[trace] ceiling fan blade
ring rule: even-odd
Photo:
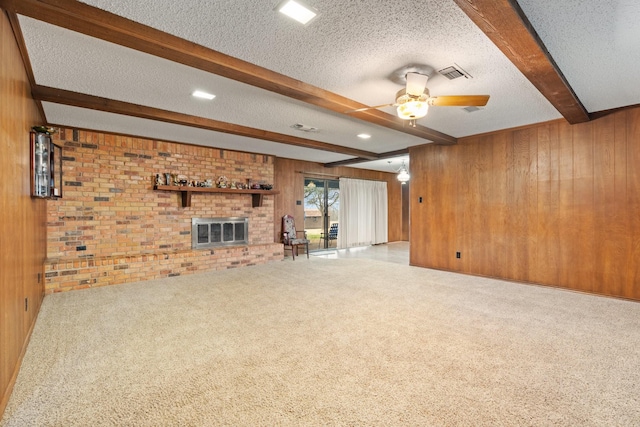
[[[423,94],[426,87],[428,76],[426,75],[414,72],[408,72],[406,75],[407,84],[406,85],[406,94],[413,96],[419,96]]]
[[[360,108],[361,109],[348,110],[344,112],[346,113],[351,113],[364,111],[372,109],[376,109],[389,106],[393,106],[396,105],[392,103],[390,104],[386,104],[368,107]]]
[[[436,106],[485,106],[489,99],[490,95],[461,95],[457,96],[438,96],[429,98],[429,105]]]

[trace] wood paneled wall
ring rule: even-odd
[[[30,96],[30,87],[23,63],[8,19],[4,12],[0,12],[0,102],[0,207],[2,214],[0,225],[0,415],[4,410],[17,375],[20,362],[43,297],[44,281],[42,276],[46,247],[46,201],[30,199],[30,162],[29,133],[31,126],[43,123],[36,105]],[[25,309],[26,298],[29,305]]]
[[[410,240],[409,226],[410,218],[410,194],[409,190],[410,186],[410,182],[408,182],[401,186],[402,208],[402,219],[401,240],[406,241]]]
[[[295,204],[298,199],[303,202],[304,194],[304,177],[331,178],[341,177],[387,181],[389,203],[388,212],[389,217],[388,230],[389,242],[402,240],[402,200],[401,185],[395,174],[347,167],[326,168],[320,163],[311,162],[280,158],[276,158],[275,165],[275,177],[274,188],[281,193],[275,196],[274,230],[275,228],[274,242],[280,242],[281,224],[281,217],[286,214],[292,214],[298,223],[304,219],[304,206]]]
[[[456,146],[425,145],[411,150],[411,246],[410,261],[413,265],[561,287],[588,292],[640,300],[640,108],[626,110],[586,123],[571,126],[562,120],[462,139]]]

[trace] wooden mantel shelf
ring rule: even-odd
[[[160,191],[167,191],[180,192],[182,195],[182,207],[191,207],[191,195],[194,193],[216,193],[239,194],[250,194],[252,197],[252,207],[258,207],[262,206],[263,198],[264,195],[274,195],[280,192],[272,190],[248,189],[235,189],[225,188],[203,187],[173,186],[158,185],[153,188]]]

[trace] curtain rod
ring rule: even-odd
[[[323,176],[338,178],[341,178],[346,176],[341,176],[333,174],[318,173],[314,172],[304,171],[294,171],[297,173],[310,175]]]
[[[381,182],[387,182],[386,180],[380,179],[365,178],[349,176],[340,176],[332,174],[328,174],[320,173],[305,171],[294,171],[297,173],[310,175],[323,176],[335,178],[346,178],[350,179],[367,180]]]

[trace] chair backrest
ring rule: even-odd
[[[289,239],[296,239],[296,234],[295,221],[293,216],[287,214],[283,216],[282,220],[282,224],[283,238],[285,244],[289,244]]]
[[[329,231],[329,238],[330,240],[337,239],[338,231],[338,223],[333,223],[335,224],[331,224]]]

